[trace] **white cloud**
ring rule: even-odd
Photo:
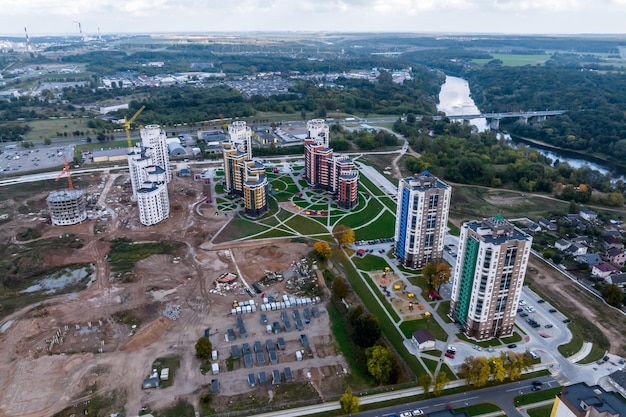
[[[134,15],[144,15],[159,11],[167,7],[168,0],[56,0],[25,0],[21,1],[7,0],[0,0],[0,9],[4,15],[20,15],[39,14],[62,15],[79,17],[83,15],[108,12],[127,13]]]
[[[494,4],[497,8],[514,11],[573,11],[578,9],[581,7],[579,0],[495,0]]]

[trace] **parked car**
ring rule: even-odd
[[[537,302],[540,303],[545,303],[545,300],[541,299],[538,299]]]
[[[534,381],[531,383],[535,386],[542,386],[543,384],[543,382],[541,381]]]
[[[557,311],[556,309],[552,308],[551,307],[548,311],[551,313],[556,313]]]
[[[454,354],[447,351],[445,354],[445,356],[449,358],[454,359],[455,355]]]
[[[508,347],[508,348],[512,349],[517,347],[517,346],[514,342],[513,344],[509,344]]]
[[[563,323],[570,323],[571,321],[571,320],[567,318],[563,320]]]
[[[543,388],[540,386],[533,386],[532,391],[536,391],[535,392],[540,390]]]
[[[520,314],[520,317],[527,317],[528,315],[528,313],[524,312]]]
[[[549,323],[544,326],[546,328],[552,328],[553,326],[553,325]]]
[[[474,345],[472,347],[473,349],[478,351],[482,351],[482,348],[480,346]]]
[[[415,409],[417,410],[413,410],[412,415],[413,416],[420,416],[424,414],[422,410],[420,409]]]

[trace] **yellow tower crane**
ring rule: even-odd
[[[130,133],[131,125],[145,108],[145,106],[142,106],[128,121],[125,116],[124,119],[124,125],[126,133],[127,139],[128,148],[130,149],[131,147],[131,138]]]

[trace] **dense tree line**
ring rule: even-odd
[[[525,191],[553,193],[566,200],[571,200],[581,203],[590,201],[592,197],[592,188],[607,194],[604,202],[615,200],[614,205],[619,205],[623,199],[615,199],[613,195],[616,191],[610,180],[610,175],[603,175],[586,167],[576,169],[565,163],[554,161],[527,147],[513,148],[505,139],[499,139],[494,132],[473,133],[471,128],[460,124],[425,119],[419,122],[397,121],[394,125],[394,129],[406,135],[412,147],[423,155],[419,159],[412,157],[406,158],[405,166],[412,172],[419,172],[429,169],[444,179],[454,182],[495,187],[506,186]],[[617,183],[617,187],[619,191],[623,191],[623,184]]]
[[[567,61],[563,55],[557,55],[544,66],[500,67],[486,67],[469,70],[463,75],[470,81],[473,97],[479,108],[484,112],[523,111],[553,109],[569,110],[565,115],[547,118],[544,122],[519,123],[512,119],[504,120],[500,127],[518,135],[538,139],[550,144],[568,149],[581,150],[613,156],[617,160],[623,160],[626,156],[626,79],[621,72],[584,70],[579,63]]]

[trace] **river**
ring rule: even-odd
[[[458,77],[446,76],[445,82],[442,86],[439,96],[439,103],[437,106],[438,111],[444,112],[448,115],[455,115],[474,114],[481,113],[472,98],[468,82],[464,79]],[[610,173],[614,179],[619,179],[626,180],[624,176],[624,172],[618,169],[593,161],[586,160],[581,157],[573,157],[566,152],[559,152],[558,150],[546,149],[531,143],[524,143],[524,145],[555,161],[567,162],[571,167],[578,168],[586,167],[604,174]],[[472,123],[480,131],[484,131],[488,129],[486,119],[473,119]],[[512,140],[512,147],[519,144]]]

